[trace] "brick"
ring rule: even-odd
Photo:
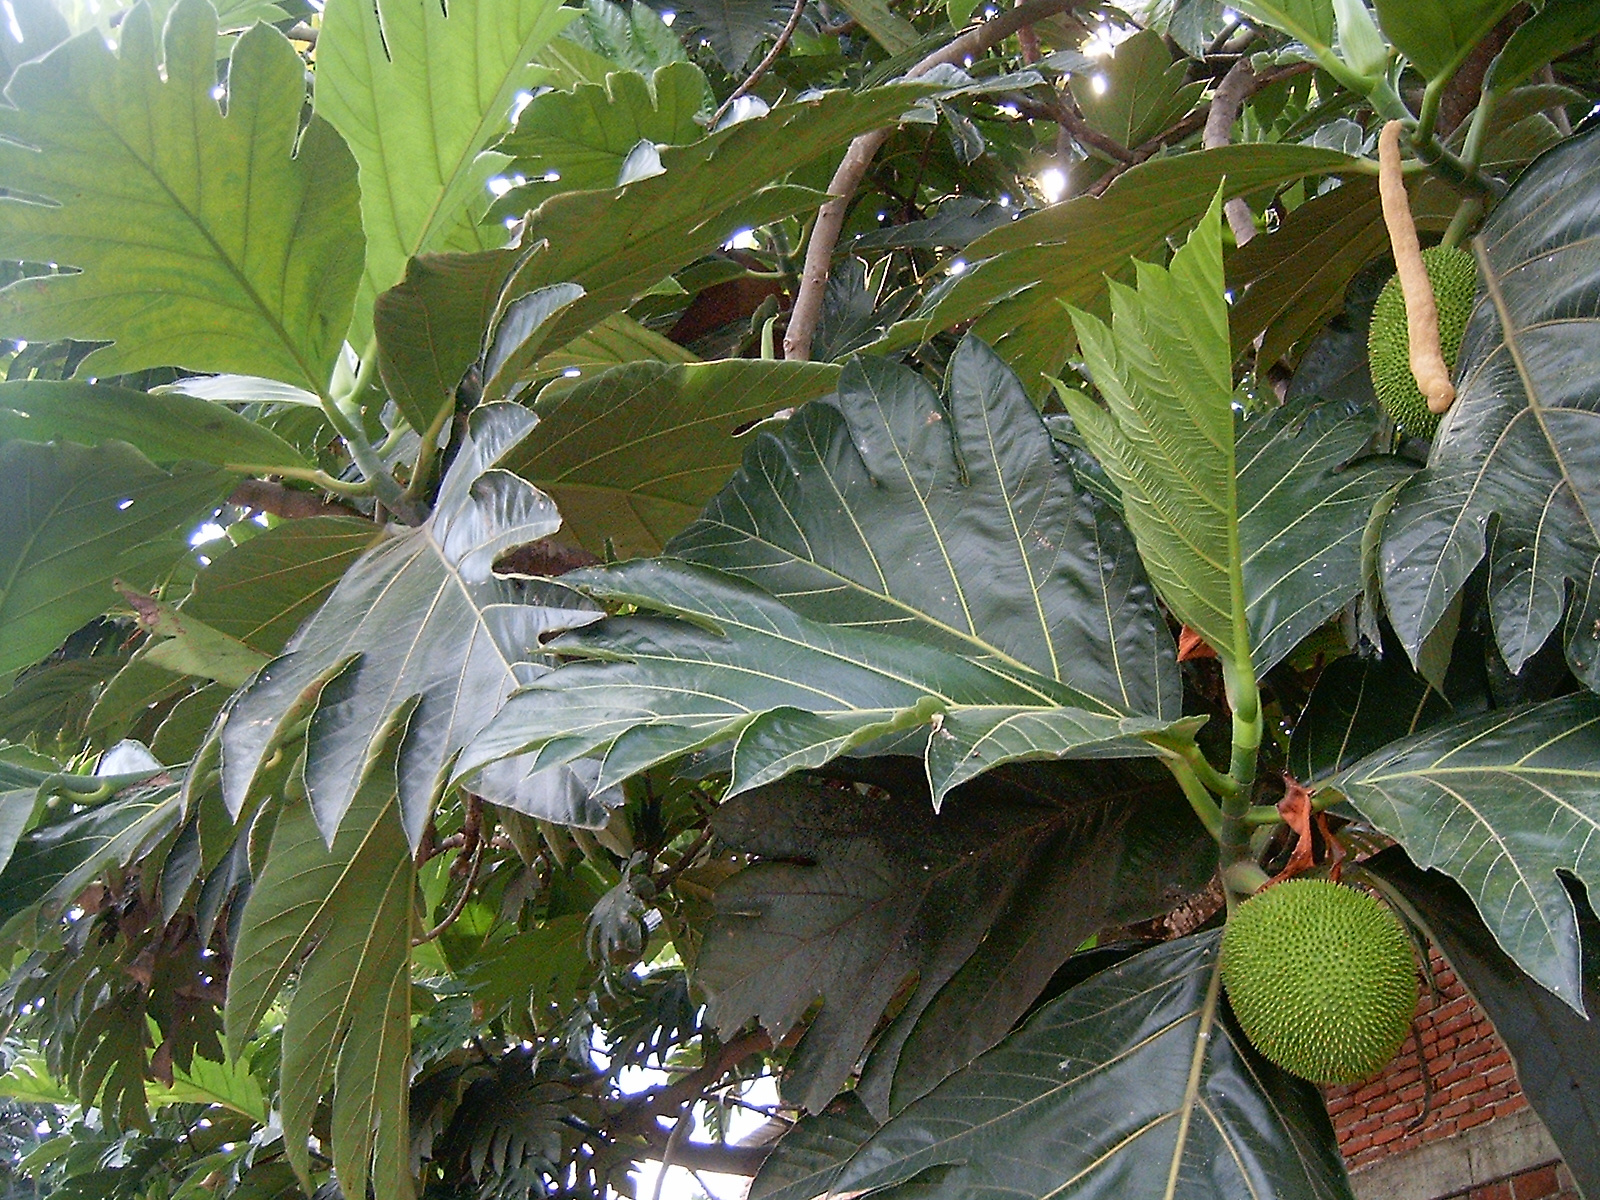
[[[1513,1200],[1513,1195],[1509,1181],[1498,1181],[1473,1190],[1470,1194],[1471,1200]]]
[[[1546,1200],[1561,1191],[1555,1163],[1519,1174],[1513,1181],[1513,1192],[1514,1200]]]
[[[1352,1159],[1370,1147],[1372,1143],[1372,1138],[1369,1134],[1354,1137],[1341,1141],[1341,1150],[1347,1159]]]
[[[1381,1077],[1363,1085],[1355,1094],[1353,1098],[1357,1104],[1369,1104],[1383,1096],[1388,1091],[1386,1081]]]
[[[1496,1066],[1486,1072],[1484,1077],[1490,1085],[1506,1083],[1515,1078],[1515,1070],[1508,1062],[1506,1065]]]
[[[1456,1123],[1458,1130],[1465,1130],[1484,1123],[1492,1119],[1494,1115],[1493,1110],[1489,1108],[1475,1108],[1474,1110],[1459,1117]]]

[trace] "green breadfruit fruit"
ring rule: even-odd
[[[1320,1084],[1354,1082],[1374,1074],[1392,1058],[1408,1034],[1418,995],[1416,972],[1409,939],[1393,913],[1375,897],[1323,880],[1292,880],[1271,887],[1244,902],[1229,918],[1222,944],[1222,975],[1233,1011],[1251,1042],[1269,1059],[1297,1075]]]
[[[1410,369],[1408,331],[1404,301],[1398,278],[1392,277],[1382,290],[1374,308],[1369,328],[1368,345],[1371,377],[1379,401],[1402,429],[1413,436],[1432,439],[1442,418],[1429,410]],[[1472,254],[1459,248],[1438,246],[1422,251],[1422,258],[1434,291],[1438,310],[1441,351],[1447,367],[1454,373],[1462,338],[1473,305],[1477,282],[1476,264]]]

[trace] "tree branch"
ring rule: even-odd
[[[365,519],[361,513],[313,492],[290,489],[281,484],[259,479],[243,479],[229,496],[229,502],[239,507],[288,519],[294,519],[321,516],[344,516]]]
[[[774,1148],[772,1144],[746,1145],[723,1143],[701,1143],[684,1139],[671,1148],[671,1166],[681,1167],[692,1171],[704,1171],[753,1177]],[[645,1151],[643,1157],[664,1161],[663,1174],[666,1168],[664,1157],[668,1147],[651,1144]]]
[[[788,44],[800,21],[807,0],[797,0],[787,23],[768,52],[741,84],[737,87],[714,113],[710,127],[714,129],[737,100],[749,92],[771,67]]]
[[[784,355],[788,360],[807,360],[820,317],[833,255],[852,200],[875,155],[889,137],[889,128],[856,137],[847,150],[829,185],[830,199],[820,207],[807,249],[799,292],[785,332]],[[917,78],[937,66],[978,56],[1023,27],[1072,8],[1087,0],[1024,0],[1019,5],[961,35],[908,70],[904,78]]]
[[[1115,178],[1129,168],[1144,162],[1168,146],[1205,127],[1210,115],[1212,104],[1208,103],[1198,107],[1166,130],[1134,149],[1131,161],[1114,167],[1083,194],[1097,196],[1103,195]],[[1312,71],[1319,65],[1312,62],[1298,62],[1256,77],[1245,97],[1276,82]]]
[[[1231,142],[1231,133],[1244,102],[1257,87],[1256,77],[1247,58],[1241,57],[1222,79],[1213,96],[1204,127],[1202,144],[1205,150],[1227,145]],[[1256,235],[1255,219],[1243,197],[1234,197],[1225,203],[1224,212],[1234,235],[1236,245],[1243,246]]]

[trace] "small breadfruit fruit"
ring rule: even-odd
[[[1271,887],[1243,902],[1230,917],[1222,942],[1222,975],[1232,1009],[1249,1039],[1267,1058],[1297,1075],[1320,1084],[1354,1082],[1374,1074],[1392,1058],[1408,1034],[1419,991],[1409,938],[1389,908],[1368,894],[1325,880],[1291,880]]]
[[[1408,322],[1399,278],[1393,276],[1381,291],[1372,314],[1368,339],[1369,363],[1373,385],[1381,404],[1407,434],[1431,440],[1442,418],[1429,410],[1410,367]],[[1439,318],[1440,347],[1447,369],[1454,372],[1465,327],[1473,305],[1477,281],[1476,263],[1471,253],[1457,247],[1438,246],[1422,251],[1421,256],[1434,291]]]

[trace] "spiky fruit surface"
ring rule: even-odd
[[[1408,1034],[1417,999],[1416,973],[1409,939],[1392,912],[1373,896],[1323,880],[1293,880],[1273,886],[1242,903],[1229,919],[1222,943],[1222,975],[1233,1010],[1250,1041],[1273,1062],[1302,1077],[1320,1083],[1354,1082],[1374,1074],[1390,1060]]]
[[[1380,402],[1403,430],[1416,437],[1432,438],[1442,418],[1429,410],[1410,369],[1408,327],[1403,297],[1398,278],[1391,278],[1382,290],[1372,313],[1368,343],[1371,378]],[[1438,246],[1422,251],[1422,258],[1433,287],[1438,310],[1441,351],[1448,369],[1454,372],[1465,327],[1473,305],[1477,281],[1476,263],[1471,253],[1459,248]]]

